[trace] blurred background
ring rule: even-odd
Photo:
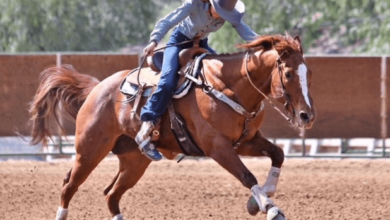
[[[149,36],[156,22],[178,6],[182,4],[182,0],[69,0],[65,1],[57,0],[1,0],[0,5],[0,52],[15,53],[19,52],[54,51],[120,51],[146,44],[149,40]],[[271,34],[288,32],[292,35],[300,35],[304,46],[305,52],[309,54],[360,54],[373,55],[388,54],[390,50],[390,0],[324,0],[320,1],[304,0],[242,0],[246,5],[246,11],[245,22],[259,34]],[[231,26],[226,23],[221,30],[210,35],[210,45],[219,52],[230,52],[235,51],[234,44],[242,42]]]
[[[310,91],[317,111],[317,118],[312,129],[302,133],[294,129],[275,111],[266,103],[266,116],[261,130],[265,137],[283,149],[286,158],[274,202],[284,210],[289,219],[352,219],[356,220],[381,219],[390,219],[390,87],[390,0],[242,0],[246,6],[245,22],[260,35],[267,34],[283,34],[286,30],[291,36],[299,35],[302,42],[307,65],[313,73]],[[102,80],[118,71],[135,68],[140,65],[141,51],[149,41],[149,36],[157,21],[182,4],[184,0],[0,0],[0,219],[53,219],[61,194],[62,179],[75,159],[74,139],[75,123],[59,117],[67,131],[65,135],[55,132],[47,147],[30,145],[29,105],[38,87],[40,73],[47,67],[71,64],[78,72],[91,75]],[[166,160],[151,164],[138,184],[123,196],[121,210],[125,217],[136,219],[260,219],[259,215],[252,217],[246,213],[245,205],[251,194],[241,183],[214,162],[205,158],[187,158],[178,165],[173,161]],[[70,206],[71,211],[68,219],[108,219],[109,215],[102,192],[107,183],[118,171],[117,157],[110,153],[79,190]],[[235,44],[244,43],[230,24],[226,23],[219,31],[209,36],[209,44],[219,53],[236,52]],[[268,157],[244,158],[243,162],[263,184],[271,164]],[[169,33],[158,46],[162,46],[168,41]]]
[[[267,34],[283,34],[286,30],[291,36],[299,35],[303,44],[307,64],[314,74],[311,91],[317,110],[318,116],[313,128],[302,135],[290,128],[287,122],[268,106],[266,119],[262,130],[265,135],[284,149],[286,156],[357,157],[389,157],[390,147],[390,119],[386,116],[390,111],[390,83],[389,79],[390,53],[390,0],[324,0],[320,1],[304,0],[242,0],[246,5],[245,22],[260,35]],[[33,148],[18,135],[28,138],[30,131],[28,123],[29,115],[28,110],[30,102],[37,89],[39,73],[49,66],[68,64],[73,65],[79,72],[92,75],[101,80],[120,70],[137,68],[140,64],[140,53],[149,40],[149,36],[157,21],[181,5],[183,0],[0,0],[0,157],[5,158],[12,157],[17,158],[20,153],[27,155],[38,153],[43,155],[45,159],[55,156],[74,153],[72,146],[74,124],[67,122],[69,137],[63,142],[62,138],[55,139],[51,149]],[[244,42],[230,25],[226,23],[219,31],[209,36],[209,44],[219,53],[237,52],[235,45]],[[170,34],[158,45],[163,46]],[[69,146],[69,151],[63,150],[62,146]]]

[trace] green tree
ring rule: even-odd
[[[67,0],[1,0],[0,5],[0,52],[57,51],[112,51],[127,46],[147,43],[151,32],[156,22],[180,4],[184,0]],[[245,22],[259,34],[283,34],[286,30],[292,35],[300,35],[305,51],[311,53],[345,53],[390,54],[390,0],[324,0],[320,1],[306,0],[265,0],[259,1],[243,0],[246,6]],[[233,52],[235,43],[245,43],[227,22],[219,31],[210,35],[210,45],[219,52]]]
[[[377,54],[390,54],[390,0],[325,0],[321,1],[303,0],[269,0],[261,1],[243,0],[246,5],[246,14],[244,18],[245,22],[255,30],[259,34],[272,34],[283,33],[287,31],[292,35],[299,35],[303,43],[304,49],[312,53],[354,53]],[[211,35],[210,38],[211,45],[220,52],[230,52],[235,50],[232,45],[243,42],[230,25],[225,24],[221,30]]]
[[[104,51],[115,50],[130,44],[146,43],[151,30],[150,23],[154,23],[158,15],[156,3],[152,0],[119,0],[115,1],[105,0],[68,0],[64,1],[60,0],[2,0],[0,3],[0,51],[7,52],[50,51]]]

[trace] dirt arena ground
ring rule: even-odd
[[[287,159],[284,164],[277,193],[273,200],[287,213],[288,219],[295,220],[349,219],[359,220],[390,219],[390,160],[315,160]],[[125,194],[121,201],[122,211],[126,219],[266,219],[264,215],[259,214],[255,217],[250,216],[246,211],[246,202],[250,195],[250,191],[244,187],[233,177],[212,160],[185,160],[178,164],[174,161],[165,161],[152,163],[139,183]],[[0,219],[25,220],[54,219],[59,202],[62,180],[72,165],[72,161],[48,162],[14,161],[0,162]],[[103,195],[103,190],[117,171],[118,163],[116,159],[110,159],[102,162],[81,187],[71,202],[68,219],[111,219]],[[244,158],[243,161],[256,176],[261,184],[265,180],[270,164],[270,159],[258,159]]]

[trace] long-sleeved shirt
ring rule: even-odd
[[[196,35],[201,35],[201,39],[206,39],[210,32],[214,32],[221,28],[225,21],[223,18],[214,19],[209,12],[210,3],[199,0],[186,0],[183,5],[178,8],[174,11],[169,14],[165,17],[158,21],[154,29],[151,34],[150,41],[156,41],[157,43],[165,36],[168,31],[176,25],[179,31],[190,39],[193,39]],[[246,41],[250,41],[254,40],[257,35],[252,29],[241,20],[238,24],[232,24],[232,25],[241,37],[243,39]]]

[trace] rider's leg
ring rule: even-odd
[[[141,121],[156,121],[159,117],[163,115],[169,102],[170,102],[178,81],[179,77],[177,73],[179,69],[179,62],[178,55],[181,49],[177,47],[170,47],[165,49],[164,54],[163,65],[160,79],[158,84],[156,90],[142,109],[141,114]]]
[[[143,122],[142,126],[135,139],[140,146],[141,149],[150,160],[159,160],[162,158],[160,154],[150,142],[150,134],[154,127],[154,122],[163,115],[166,110],[168,103],[171,101],[173,93],[176,88],[179,77],[177,73],[179,69],[179,52],[184,48],[189,46],[187,45],[183,46],[174,46],[166,48],[164,52],[164,56],[163,65],[159,82],[156,90],[141,111],[141,119]],[[184,35],[177,31],[175,31],[171,36],[168,44],[173,44],[182,42],[189,39],[184,36]]]

